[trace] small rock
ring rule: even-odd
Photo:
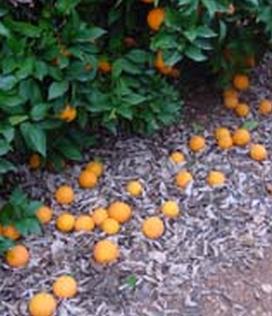
[[[268,193],[272,195],[272,183],[267,183],[266,185],[266,189]]]
[[[252,247],[253,247],[255,243],[255,238],[251,235],[253,234],[248,233],[243,235],[240,238],[240,240],[243,246]]]
[[[267,294],[271,294],[272,292],[272,285],[270,284],[262,284],[261,287],[262,291]]]

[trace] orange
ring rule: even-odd
[[[72,105],[66,105],[66,106],[63,111],[59,114],[60,119],[66,122],[70,122],[74,120],[75,120],[76,116],[77,116],[77,112],[76,108],[71,106]]]
[[[189,146],[192,151],[197,152],[203,149],[204,149],[205,145],[205,138],[201,136],[195,135],[194,136],[193,135],[189,141]]]
[[[111,218],[108,218],[104,220],[101,226],[101,228],[106,234],[111,235],[118,233],[120,229],[120,225],[116,220]]]
[[[186,170],[182,170],[178,172],[176,176],[176,183],[179,187],[184,189],[193,179],[192,175]]]
[[[75,223],[75,231],[84,231],[88,232],[93,230],[95,225],[94,221],[92,217],[88,215],[80,215],[80,216],[76,218]]]
[[[233,141],[231,137],[232,136],[225,136],[220,138],[219,138],[217,143],[220,148],[224,150],[227,149],[231,148],[233,145]]]
[[[52,218],[53,212],[51,208],[47,206],[42,206],[37,210],[36,215],[39,221],[43,224],[48,224]]]
[[[111,70],[112,68],[110,63],[106,60],[100,60],[98,65],[98,69],[100,72],[105,74],[111,72]]]
[[[248,76],[243,74],[236,74],[233,79],[233,83],[234,87],[238,90],[243,91],[248,89],[250,85],[250,82]]]
[[[222,127],[220,127],[216,129],[215,132],[215,138],[218,140],[225,137],[231,137],[231,133],[230,133],[229,129]]]
[[[167,201],[162,204],[161,209],[162,213],[168,217],[173,218],[178,216],[180,212],[179,206],[177,202],[173,201]]]
[[[179,69],[175,68],[171,68],[171,70],[169,74],[169,76],[175,79],[181,78],[180,77],[181,74]]]
[[[234,144],[240,146],[244,146],[248,144],[250,142],[251,138],[250,134],[247,129],[242,128],[238,128],[233,134],[233,138],[232,136],[233,142]]]
[[[170,159],[173,163],[178,164],[179,164],[185,161],[185,157],[184,157],[183,153],[182,153],[178,151],[174,151],[176,152],[172,152],[171,156],[170,154]]]
[[[141,2],[148,3],[153,3],[155,1],[153,0],[141,0]]]
[[[238,98],[233,96],[228,96],[230,97],[225,97],[224,100],[224,106],[228,109],[235,109],[239,102]]]
[[[142,186],[140,182],[135,180],[136,181],[129,181],[126,188],[127,192],[132,196],[136,197],[141,195],[143,191],[143,190]]]
[[[229,89],[224,90],[223,95],[224,98],[232,97],[238,99],[238,93],[235,89],[231,88],[227,88]]]
[[[108,264],[113,262],[116,261],[119,256],[119,250],[118,245],[111,241],[106,239],[105,239],[96,243],[93,249],[93,255],[96,262],[102,264]]]
[[[56,221],[56,225],[59,231],[64,232],[70,232],[74,229],[75,223],[75,218],[72,214],[68,212],[63,212],[65,213],[60,214],[57,219]]]
[[[66,298],[71,298],[75,296],[77,292],[77,284],[76,280],[72,277],[68,275],[63,275],[59,277],[58,277],[54,283],[53,282],[52,290],[55,296],[59,298],[65,299]]]
[[[79,177],[78,182],[81,188],[86,188],[84,189],[91,188],[92,188],[96,186],[97,182],[97,177],[93,172],[86,170],[85,170],[81,172]]]
[[[172,70],[172,68],[171,67],[166,65],[163,59],[163,56],[162,51],[158,51],[156,55],[156,57],[154,63],[155,68],[161,73],[165,75],[170,75]]]
[[[32,169],[38,169],[41,165],[41,159],[39,155],[37,154],[32,154],[29,159],[29,167]]]
[[[270,100],[264,99],[262,100],[261,101],[259,107],[259,113],[263,115],[266,115],[271,113],[272,111],[272,102]]]
[[[224,184],[225,180],[225,176],[222,172],[216,171],[210,171],[207,178],[207,183],[211,186],[219,186]]]
[[[158,31],[163,23],[165,19],[165,12],[163,8],[161,8],[157,7],[149,11],[147,18],[147,23],[151,30],[156,31]]]
[[[70,186],[66,185],[62,185],[57,189],[55,193],[55,197],[56,201],[60,204],[69,204],[73,202],[74,198],[74,194],[73,190]]]
[[[57,303],[53,295],[49,294],[45,292],[40,292],[32,297],[28,305],[29,312],[31,316],[53,316],[56,310],[57,304]]]
[[[94,173],[97,177],[99,177],[103,174],[104,168],[103,163],[99,161],[95,160],[96,161],[92,161],[87,164],[86,169],[87,170]]]
[[[250,111],[249,106],[245,103],[240,103],[234,108],[235,112],[238,117],[244,117],[248,116],[248,115]]]
[[[14,226],[10,225],[6,226],[5,225],[2,229],[2,234],[3,236],[12,240],[16,240],[20,238],[20,233]]]
[[[102,208],[99,208],[95,209],[91,215],[92,215],[92,218],[95,224],[95,225],[100,226],[104,221],[105,220],[109,217],[108,212],[106,209]]]
[[[26,266],[29,260],[29,253],[26,247],[22,245],[16,245],[7,251],[5,258],[8,265],[15,268],[18,268]]]
[[[263,145],[259,144],[252,144],[250,148],[250,157],[253,159],[257,161],[261,161],[267,159],[267,153],[266,149]]]
[[[157,216],[153,216],[146,219],[145,219],[142,225],[142,231],[145,236],[150,239],[157,239],[161,237],[163,235],[164,231],[164,224],[162,220],[158,217]]]
[[[108,211],[109,217],[114,219],[120,223],[122,224],[126,222],[131,218],[132,214],[132,210],[130,206],[126,203],[118,201],[117,201],[115,202],[114,202],[109,206]]]

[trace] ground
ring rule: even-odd
[[[65,234],[56,231],[54,221],[44,228],[42,236],[27,237],[24,242],[31,251],[31,261],[26,269],[12,270],[4,262],[0,268],[0,316],[27,316],[27,301],[34,293],[44,290],[49,291],[55,278],[64,273],[72,274],[79,282],[79,292],[76,298],[60,302],[57,315],[62,316],[121,316],[185,316],[248,315],[264,316],[272,315],[272,276],[270,272],[272,265],[271,230],[272,197],[271,190],[272,178],[271,143],[272,116],[262,117],[256,112],[260,98],[272,98],[271,58],[267,57],[263,64],[252,72],[253,85],[249,92],[242,94],[242,99],[250,103],[251,113],[248,119],[237,118],[233,113],[223,108],[220,96],[210,85],[199,83],[197,89],[190,89],[187,94],[185,118],[174,126],[152,137],[107,138],[99,148],[93,148],[86,154],[82,163],[70,167],[60,174],[44,171],[30,172],[25,164],[19,169],[23,187],[34,197],[53,207],[55,218],[63,209],[54,201],[53,194],[56,187],[65,182],[75,187],[76,199],[70,209],[75,215],[85,213],[98,206],[105,206],[113,200],[128,201],[133,207],[133,219],[123,226],[120,234],[110,238],[119,243],[121,253],[120,261],[108,267],[102,267],[96,264],[90,256],[93,244],[105,236],[99,231],[86,234],[79,233]],[[218,149],[212,133],[217,126],[225,126],[233,130],[242,125],[247,120],[258,124],[252,131],[253,142],[265,144],[270,158],[261,163],[252,161],[248,156],[248,148],[235,148],[225,152]],[[177,199],[183,214],[176,220],[165,220],[166,232],[160,240],[152,241],[145,239],[140,230],[142,220],[148,215],[159,214],[159,206],[164,199]],[[83,190],[78,187],[77,178],[83,165],[93,157],[101,157],[105,164],[105,173],[98,186],[92,190]],[[173,182],[175,173],[184,166],[175,166],[167,159],[172,150],[180,150],[185,154],[187,162],[185,166],[194,175],[194,183],[184,191],[180,191]],[[199,154],[192,154],[187,145],[188,139],[194,132],[206,136],[207,148]],[[211,189],[206,183],[207,172],[215,168],[225,173],[227,180],[223,187]],[[140,179],[144,186],[143,197],[131,198],[125,191],[125,184],[132,179]]]

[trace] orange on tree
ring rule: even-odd
[[[86,166],[86,170],[87,170],[94,173],[97,177],[98,177],[102,176],[104,169],[103,163],[97,160],[96,160],[89,162]]]
[[[147,16],[147,23],[151,30],[156,31],[158,31],[163,23],[165,19],[165,10],[162,8],[158,7],[150,10]]]
[[[234,110],[237,116],[240,117],[244,117],[248,116],[249,112],[250,114],[250,109],[248,105],[245,103],[239,103],[235,108]]]
[[[72,122],[77,116],[77,112],[76,108],[68,104],[69,105],[66,105],[62,112],[59,114],[59,118],[64,121],[70,123],[68,122]]]
[[[110,63],[105,59],[101,59],[98,64],[98,69],[100,72],[105,74],[111,72],[112,67]]]
[[[143,223],[142,226],[142,231],[145,236],[146,237],[150,239],[157,239],[161,237],[163,235],[164,231],[164,224],[162,220],[159,217],[155,216],[151,216],[153,217],[146,218]]]
[[[41,165],[41,158],[39,154],[34,153],[34,154],[31,155],[29,159],[29,167],[34,170],[39,168]]]
[[[59,187],[58,188],[55,193],[55,197],[56,201],[60,204],[69,204],[73,202],[74,200],[74,193],[73,188],[67,185],[63,185]]]
[[[176,164],[179,164],[185,161],[185,157],[184,157],[183,153],[182,153],[178,151],[175,151],[171,153],[170,157],[169,157],[172,162]]]
[[[250,156],[253,160],[260,161],[267,159],[267,151],[265,147],[263,145],[259,144],[252,144],[250,147]]]
[[[162,51],[159,50],[156,55],[156,57],[154,63],[155,68],[161,73],[165,75],[170,75],[172,70],[172,67],[166,65],[163,59],[163,55]]]
[[[8,250],[6,253],[5,258],[8,265],[14,268],[18,268],[25,267],[29,261],[29,253],[27,249],[24,245],[16,245]]]
[[[152,3],[155,1],[153,0],[139,0],[144,3],[149,3],[147,4]]]
[[[222,172],[216,171],[210,171],[207,178],[207,183],[211,186],[219,186],[224,184],[225,180],[225,176]]]
[[[96,262],[102,264],[109,264],[117,260],[119,256],[119,250],[118,245],[111,241],[106,239],[99,241],[94,245],[93,252],[93,256]]]
[[[52,286],[52,290],[55,296],[62,299],[70,298],[74,297],[77,293],[77,283],[75,279],[71,276],[67,275],[62,275],[56,279]]]
[[[179,69],[172,67],[171,68],[171,69],[168,75],[173,78],[176,79],[180,78],[180,76],[181,74]]]
[[[225,98],[227,98],[232,97],[238,99],[239,96],[237,91],[233,88],[229,88],[225,90],[224,89],[223,96]]]
[[[270,100],[265,99],[261,100],[261,101],[259,105],[259,113],[263,115],[267,115],[271,113],[272,113],[272,102]]]
[[[233,146],[233,141],[231,136],[223,136],[225,137],[220,137],[217,142],[217,146],[218,145],[220,149],[224,150],[229,149]]]
[[[56,226],[59,231],[67,233],[72,231],[74,229],[75,223],[75,218],[71,213],[67,212],[63,212],[63,213],[59,215],[56,221]]]
[[[109,217],[114,219],[120,223],[121,224],[125,223],[126,222],[131,218],[132,214],[132,209],[130,205],[126,203],[119,201],[115,201],[117,202],[113,202],[108,208],[108,211]]]
[[[3,226],[2,229],[2,234],[3,236],[12,240],[18,240],[20,237],[21,236],[19,231],[13,226],[11,225],[7,225],[9,226]]]
[[[220,127],[216,129],[214,134],[216,139],[217,140],[218,140],[225,137],[231,137],[231,131],[230,133],[229,129],[222,127]]]
[[[224,100],[224,106],[228,109],[235,109],[239,103],[239,101],[237,97],[233,96],[228,96],[230,97],[225,97]]]
[[[142,186],[140,182],[136,180],[132,181],[129,181],[126,187],[127,192],[132,196],[137,197],[141,195],[143,191],[143,190]]]
[[[75,221],[75,231],[83,231],[88,232],[93,230],[95,226],[95,225],[94,221],[92,217],[88,215],[81,215],[77,217]]]
[[[192,151],[197,152],[203,149],[204,149],[205,145],[205,138],[201,136],[197,135],[195,135],[191,137],[189,141],[189,147]]]
[[[32,297],[29,302],[28,305],[28,309],[31,316],[53,316],[56,310],[57,304],[57,303],[53,295],[50,294],[45,292],[40,292]]]
[[[97,182],[97,177],[93,172],[88,170],[85,170],[81,172],[79,178],[78,177],[78,182],[81,188],[87,189],[88,188],[92,188],[96,186]]]
[[[238,128],[240,129],[235,130],[232,137],[233,143],[238,146],[244,146],[248,144],[250,142],[251,138],[250,134],[248,130],[243,128]]]
[[[113,235],[118,233],[120,229],[120,225],[119,222],[112,218],[107,218],[102,222],[101,227],[102,231],[109,235]]]
[[[183,189],[186,188],[186,187],[189,183],[193,181],[193,177],[192,177],[191,173],[186,170],[182,170],[177,173],[175,178],[177,186],[178,186]]]
[[[93,212],[91,211],[90,213],[95,224],[95,225],[99,226],[109,217],[108,212],[105,208],[96,208]]]
[[[244,74],[236,74],[233,79],[233,85],[237,90],[242,91],[247,90],[250,86],[250,81],[248,76]]]
[[[177,217],[180,213],[180,211],[178,203],[176,201],[172,201],[170,200],[165,202],[164,202],[161,207],[161,210],[164,215],[168,217],[173,218]]]
[[[53,212],[51,208],[47,206],[42,206],[37,210],[36,215],[39,221],[43,224],[48,224],[52,218]]]

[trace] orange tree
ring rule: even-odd
[[[271,43],[272,33],[272,0],[241,0],[237,1],[223,0],[112,0],[5,0],[0,3],[0,176],[16,169],[13,157],[20,153],[24,156],[35,153],[30,165],[37,168],[48,160],[59,169],[63,164],[63,160],[79,160],[84,146],[91,146],[94,141],[94,131],[101,127],[115,133],[123,129],[133,129],[134,131],[151,133],[163,126],[171,124],[178,118],[182,103],[181,92],[182,82],[190,80],[190,64],[205,64],[205,69],[216,75],[220,84],[227,84],[236,72],[247,72],[259,59]]]

